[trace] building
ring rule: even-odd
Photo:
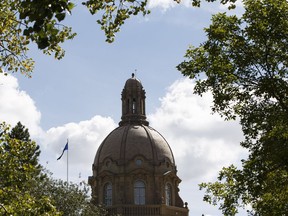
[[[122,116],[118,127],[107,136],[99,147],[92,166],[93,176],[89,176],[89,183],[92,189],[92,202],[96,205],[103,204],[110,215],[133,216],[175,216],[188,216],[189,211],[186,203],[184,204],[178,193],[179,191],[178,185],[181,181],[177,174],[176,166],[173,154],[169,145],[163,136],[157,131],[151,127],[146,119],[145,108],[145,91],[140,81],[132,73],[132,77],[126,81],[122,94]]]

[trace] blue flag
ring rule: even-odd
[[[61,159],[61,158],[63,155],[66,149],[68,152],[68,139],[67,142],[63,150],[61,155],[60,155],[58,159],[57,157],[57,160]]]

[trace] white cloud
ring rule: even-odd
[[[78,122],[80,123],[69,123],[62,126],[50,128],[46,133],[45,146],[50,149],[56,153],[61,153],[62,148],[63,148],[67,138],[69,138],[69,148],[71,155],[71,161],[69,162],[76,164],[80,163],[84,164],[88,163],[92,163],[98,146],[111,130],[117,127],[113,120],[109,117],[95,116],[89,120]],[[57,158],[56,154],[54,158]]]
[[[175,1],[171,0],[151,0],[149,1],[148,2],[148,7],[151,8],[160,8],[164,10],[164,11],[168,9],[169,8],[175,7],[178,4]]]
[[[98,148],[101,143],[104,139],[116,126],[115,122],[109,117],[95,116],[89,120],[78,122],[80,123],[69,123],[62,126],[50,128],[46,133],[46,135],[42,143],[45,148],[45,154],[42,159],[42,161],[49,161],[47,168],[54,173],[57,178],[65,178],[66,170],[65,166],[66,162],[66,154],[58,161],[55,159],[61,154],[66,142],[66,139],[69,138],[69,163],[71,174],[71,180],[75,180],[78,176],[79,173],[85,174],[83,176],[84,180],[87,180],[87,175],[92,175],[92,171],[91,167]]]
[[[183,5],[187,7],[191,7],[191,0],[183,0],[179,1],[173,0],[149,0],[148,3],[148,7],[151,8],[159,8],[164,10],[165,12],[168,9],[172,8],[178,5]],[[180,3],[177,3],[178,2]]]
[[[37,108],[33,100],[26,92],[19,89],[19,85],[17,79],[10,75],[6,75],[0,74],[0,121],[4,121],[12,126],[16,125],[19,121],[28,128],[31,136],[34,137],[40,136],[43,132],[39,125],[40,125],[41,113]]]
[[[222,167],[238,161],[243,155],[244,151],[239,144],[242,139],[241,130],[238,122],[226,122],[217,114],[211,115],[212,98],[211,94],[206,94],[201,97],[193,94],[194,83],[189,79],[183,79],[177,81],[169,88],[167,93],[161,100],[161,107],[153,114],[149,115],[150,124],[166,138],[172,148],[180,174],[183,179],[198,179],[202,181],[204,179],[211,180],[217,175],[217,171]]]
[[[228,3],[224,5],[218,2],[219,1],[214,2],[210,2],[202,1],[199,10],[208,12],[212,14],[219,12],[227,11],[229,13],[227,14],[232,14],[241,15],[243,12],[243,2],[242,0],[238,0],[235,4],[236,4],[236,9],[230,10],[228,10],[228,7],[232,4]],[[176,7],[177,5],[184,6],[184,7],[197,9],[196,7],[192,7],[192,1],[190,0],[179,0],[178,3],[174,0],[149,0],[148,2],[148,6],[150,9],[157,8],[162,9],[163,13],[169,9]]]
[[[238,122],[226,122],[217,114],[211,115],[212,96],[208,93],[201,97],[193,94],[194,82],[189,79],[182,79],[176,81],[169,87],[165,96],[161,100],[161,106],[152,114],[148,116],[151,126],[160,132],[166,139],[172,148],[178,170],[178,175],[182,180],[180,187],[180,194],[184,202],[188,202],[191,215],[221,215],[217,208],[202,201],[204,193],[204,191],[199,191],[198,183],[214,181],[222,167],[232,164],[239,165],[240,159],[246,156],[246,152],[241,148],[239,144],[242,139],[241,129]],[[240,215],[246,215],[242,211]]]
[[[65,159],[58,161],[56,159],[61,153],[66,142],[66,139],[69,138],[69,161],[71,176],[71,180],[76,178],[80,172],[84,173],[83,178],[87,181],[87,175],[92,175],[91,168],[92,164],[98,147],[111,130],[113,130],[116,126],[115,122],[109,117],[95,116],[89,120],[78,122],[80,123],[70,123],[60,126],[51,128],[47,131],[43,131],[40,126],[41,114],[32,98],[24,91],[20,90],[17,78],[10,75],[6,76],[0,74],[0,122],[4,121],[13,126],[19,121],[28,128],[31,136],[41,147],[42,152],[40,158],[42,164],[46,163],[46,167],[55,174],[54,177],[65,179],[66,173]]]

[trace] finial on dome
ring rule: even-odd
[[[137,75],[137,70],[136,68],[134,73],[132,73],[132,78],[135,78],[136,73]]]

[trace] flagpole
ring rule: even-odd
[[[60,160],[62,157],[65,151],[67,151],[67,190],[68,188],[69,182],[68,175],[69,177],[68,173],[69,167],[68,168],[69,160],[69,154],[68,156],[69,153],[68,148],[69,150],[68,143],[68,139],[67,137],[67,142],[61,154],[57,159],[58,160]]]
[[[67,154],[67,189],[69,184],[69,183],[68,179],[69,181],[68,176],[68,161],[69,155],[68,157],[69,153],[69,149],[68,147]],[[67,138],[67,142],[68,144],[68,140]]]

